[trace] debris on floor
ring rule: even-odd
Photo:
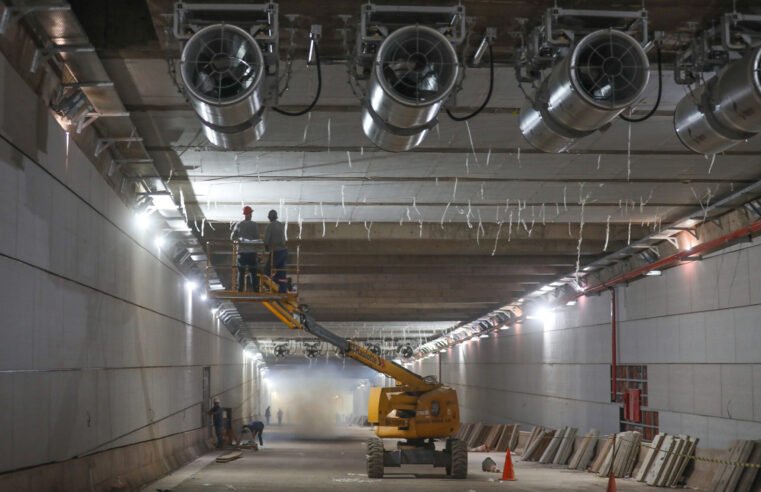
[[[226,463],[240,458],[243,452],[239,451],[232,451],[234,452],[227,453],[216,458],[216,462],[219,463]]]
[[[497,466],[497,463],[493,460],[491,458],[487,457],[482,462],[482,471],[486,472],[495,473],[499,473],[500,471]]]

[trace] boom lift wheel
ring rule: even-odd
[[[384,468],[384,450],[383,441],[379,438],[370,438],[367,443],[367,472],[368,478],[383,478]]]
[[[467,477],[468,462],[467,451],[467,446],[465,442],[458,439],[447,439],[447,448],[449,449],[451,458],[450,466],[445,467],[447,474],[457,479],[463,479]]]

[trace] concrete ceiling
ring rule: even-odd
[[[318,320],[327,322],[342,335],[364,338],[415,333],[422,336],[475,318],[575,270],[578,259],[581,266],[651,232],[673,219],[761,178],[761,139],[757,138],[711,160],[687,151],[678,141],[672,127],[672,110],[686,91],[665,71],[662,104],[654,117],[640,125],[617,121],[606,131],[582,140],[572,152],[558,155],[543,154],[530,148],[517,129],[517,112],[525,100],[515,81],[512,68],[506,67],[514,44],[506,34],[498,41],[496,84],[489,108],[466,125],[440,115],[440,125],[412,152],[394,154],[375,149],[360,130],[360,102],[349,88],[341,49],[331,29],[339,26],[338,14],[357,12],[361,2],[281,2],[281,14],[303,13],[296,25],[323,22],[324,36],[323,96],[309,116],[291,118],[268,112],[266,136],[244,152],[223,151],[209,146],[201,134],[199,121],[170,79],[165,58],[179,55],[165,31],[173,1],[148,0],[145,16],[156,28],[155,39],[141,29],[134,42],[127,42],[128,33],[93,36],[106,67],[149,150],[177,195],[181,189],[190,216],[204,240],[226,237],[243,204],[253,205],[255,221],[265,222],[268,209],[276,209],[287,223],[291,259],[300,265],[299,292]],[[707,2],[698,10],[692,2],[654,1],[647,4],[654,28],[676,33],[692,22],[705,23],[731,7],[731,2]],[[499,31],[512,31],[515,16],[535,22],[552,2],[521,1],[465,1],[469,13],[477,18],[476,26],[503,20]],[[294,109],[308,105],[315,88],[315,72],[297,60],[281,106]],[[487,90],[488,69],[469,69],[454,112],[461,114],[479,105]],[[259,305],[237,305],[253,337],[268,338],[288,336]],[[91,1],[73,2],[86,29],[117,13],[86,10]],[[656,95],[655,71],[641,108],[650,108]],[[610,2],[584,2],[583,8],[611,7]],[[231,257],[222,255],[211,259],[220,266],[228,263]],[[297,54],[305,50],[302,30],[297,38]],[[638,8],[639,2],[625,2],[616,8]]]

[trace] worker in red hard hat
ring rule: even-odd
[[[253,209],[249,206],[245,206],[243,209],[244,220],[237,222],[231,233],[231,240],[238,241],[238,291],[251,290],[258,291],[258,279],[257,275],[258,263],[258,257],[255,245],[260,242],[257,223],[252,220]]]

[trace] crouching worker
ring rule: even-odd
[[[263,445],[262,435],[264,427],[263,422],[254,420],[249,423],[248,425],[244,425],[241,432],[244,432],[247,428],[251,432],[252,436],[252,441],[255,441],[258,435],[259,444],[261,448]]]

